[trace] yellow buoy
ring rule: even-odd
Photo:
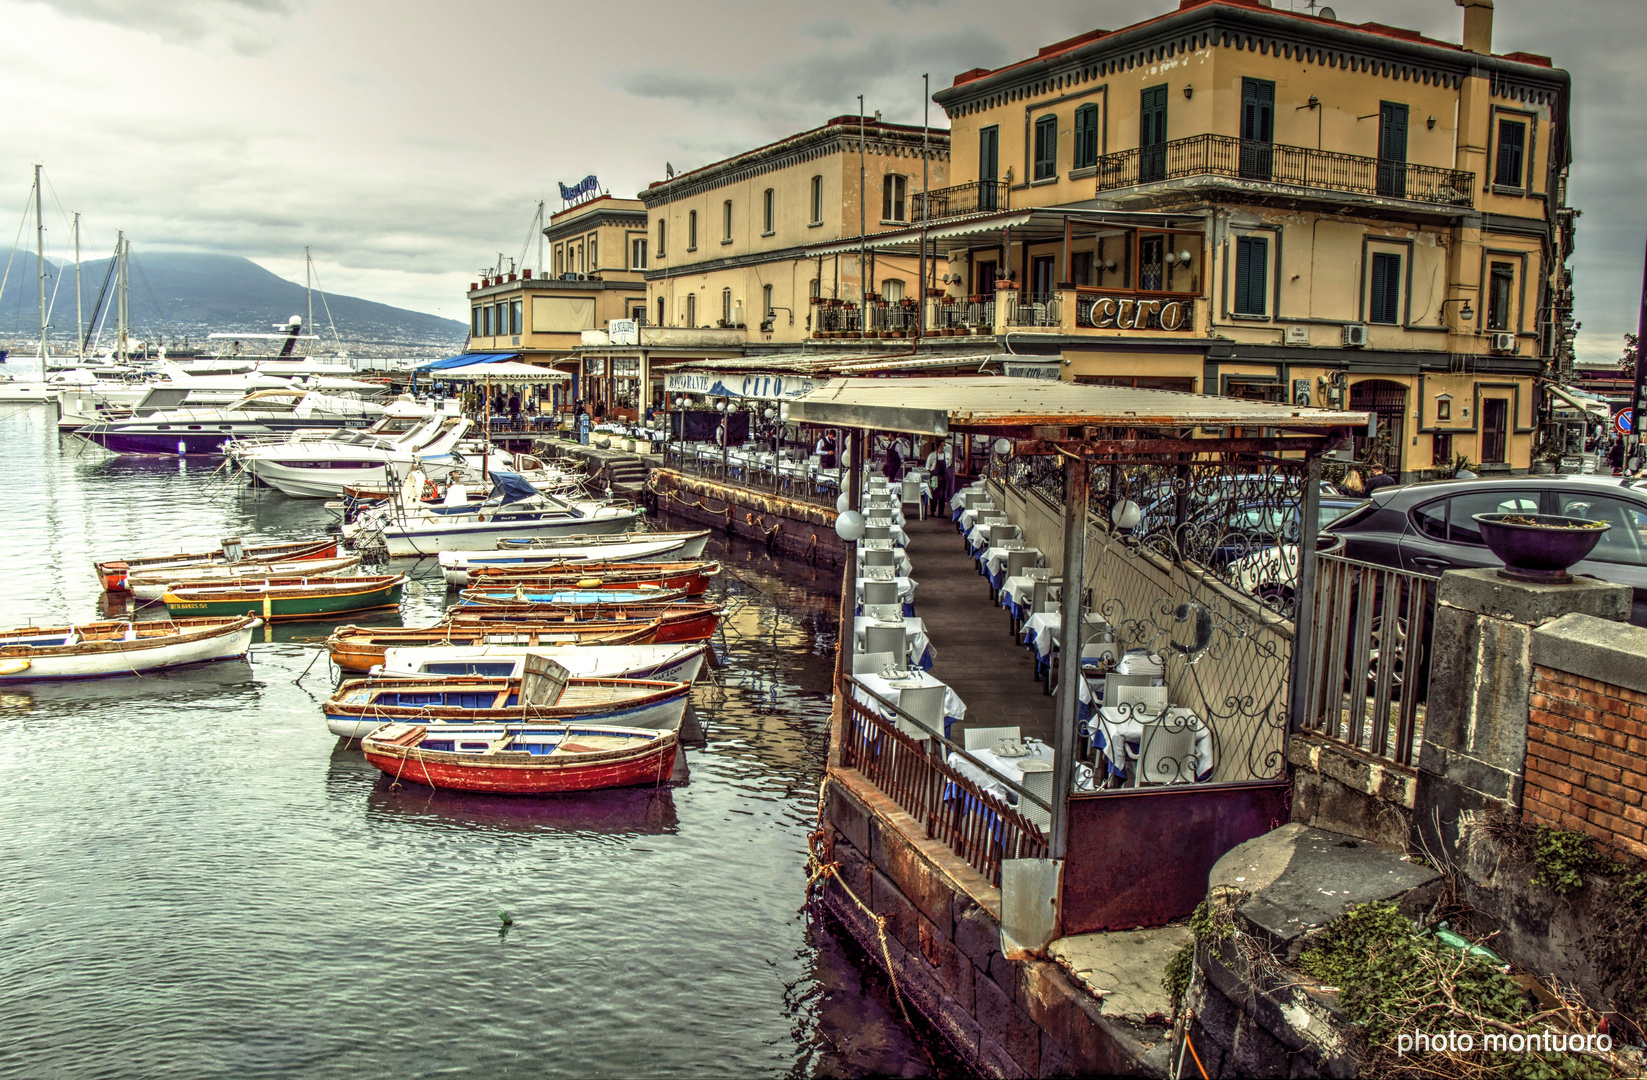
[[[32,667],[30,659],[16,659],[0,661],[0,676],[20,674]]]
[[[577,583],[577,587],[583,589],[590,589],[598,587],[603,583],[602,579],[591,577],[580,579]]]

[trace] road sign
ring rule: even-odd
[[[1631,434],[1632,428],[1631,420],[1632,414],[1632,409],[1624,409],[1615,414],[1613,418],[1614,426],[1622,436]]]

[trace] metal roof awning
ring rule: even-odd
[[[512,360],[520,356],[520,352],[508,352],[506,353],[465,353],[450,357],[425,362],[414,367],[414,371],[443,370],[499,361]]]
[[[910,353],[906,351],[889,355],[866,355],[862,352],[800,352],[736,358],[697,360],[671,365],[669,371],[688,372],[712,371],[717,372],[792,374],[826,376],[831,373],[854,374],[949,368],[978,369],[991,362],[1004,360],[1007,354],[979,352],[933,353]]]
[[[784,419],[802,423],[941,436],[954,432],[995,434],[1016,439],[1075,444],[1097,437],[1083,428],[1136,433],[1122,439],[1108,438],[1111,451],[1125,443],[1129,453],[1276,449],[1287,440],[1268,436],[1235,439],[1191,437],[1196,429],[1240,427],[1246,432],[1262,429],[1337,439],[1367,429],[1370,414],[1159,390],[1080,385],[1045,379],[959,376],[892,379],[841,378],[783,405]]]
[[[1121,211],[1060,207],[988,212],[929,224],[924,232],[925,239],[930,242],[959,238],[996,234],[1005,228],[1028,236],[1030,240],[1062,237],[1066,220],[1084,228],[1109,225],[1119,228],[1134,228],[1147,225],[1160,225],[1164,218],[1176,219],[1182,227],[1197,228],[1204,222],[1201,214]],[[917,226],[822,244],[805,249],[808,257],[855,253],[864,247],[883,252],[919,249],[923,231]],[[1015,235],[1014,240],[1025,239],[1023,235]]]
[[[1551,384],[1546,384],[1545,389],[1553,395],[1565,402],[1572,408],[1606,419],[1610,419],[1613,411],[1609,404],[1600,400],[1580,398],[1573,393],[1561,387]]]

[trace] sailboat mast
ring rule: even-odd
[[[46,276],[43,253],[43,226],[41,188],[41,165],[37,164],[34,167],[34,187],[37,239],[37,273],[39,312],[40,354],[43,376],[47,355],[47,315],[45,285]]]
[[[120,362],[125,363],[128,359],[127,293],[127,257],[128,245],[124,237],[124,232],[120,231],[117,238],[116,256],[118,269],[116,302],[118,331],[117,352]]]
[[[305,250],[306,265],[305,270],[306,282],[307,316],[304,329],[306,333],[313,333],[312,278],[312,257],[310,247],[306,245]]]
[[[75,211],[73,222],[75,257],[76,306],[77,322],[76,334],[77,344],[77,357],[80,362],[84,363],[84,326],[81,278],[80,225],[80,213]]]

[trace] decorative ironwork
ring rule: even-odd
[[[947,298],[936,305],[931,328],[953,330],[974,328],[992,330],[994,325],[995,301],[993,296],[986,298],[976,297]]]
[[[911,223],[916,224],[970,214],[1010,209],[1009,185],[1006,181],[981,180],[911,195]]]
[[[1061,325],[1061,304],[1056,294],[1023,294],[1015,302],[1008,318],[1008,323],[1013,326],[1052,327]]]
[[[1293,187],[1349,193],[1466,208],[1473,205],[1474,173],[1470,172],[1277,144],[1261,143],[1220,135],[1205,134],[1102,156],[1097,165],[1097,190],[1103,192],[1147,183],[1201,176],[1218,176]]]

